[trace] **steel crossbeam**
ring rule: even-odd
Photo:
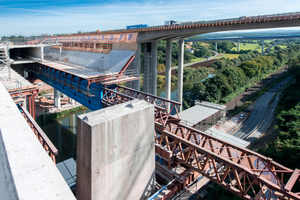
[[[180,119],[172,116],[167,108],[166,103],[170,103],[174,109],[179,103],[121,86],[118,86],[114,89],[103,88],[103,103],[109,106],[121,103],[135,99],[142,99],[155,105],[155,137],[156,143],[171,151],[175,159],[180,163],[189,167],[202,174],[211,180],[224,187],[238,196],[245,199],[300,199],[299,193],[291,192],[296,180],[299,180],[299,173],[297,169],[294,171],[275,162],[271,159],[252,151],[221,140],[201,131],[180,123]],[[284,183],[285,178],[289,178],[288,182]],[[178,115],[177,109],[175,109],[177,114]]]
[[[159,122],[163,125],[166,125],[167,121],[180,122],[177,107],[180,103],[174,101],[159,97],[146,93],[122,86],[115,86],[117,87],[113,90],[114,89],[103,88],[103,100],[102,98],[103,104],[109,106],[129,101],[135,99],[144,100],[149,103],[154,104],[155,108],[155,121]],[[170,109],[168,111],[168,104],[170,105]],[[176,117],[172,117],[172,114],[177,116],[177,119]]]

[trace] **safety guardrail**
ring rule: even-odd
[[[39,141],[48,154],[55,164],[56,164],[55,156],[58,155],[58,151],[56,148],[47,136],[39,126],[28,112],[28,111],[18,104],[18,107],[21,113],[33,131],[37,137]]]

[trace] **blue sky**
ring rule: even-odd
[[[152,1],[119,0],[105,1],[100,0],[76,1],[69,0],[63,1],[54,0],[44,1],[33,0],[13,1],[4,1],[0,0],[0,23],[1,27],[0,36],[21,35],[29,36],[34,35],[64,33],[75,33],[79,31],[90,31],[116,29],[123,28],[128,25],[140,24],[161,25],[166,20],[174,19],[180,21],[195,21],[231,18],[242,16],[247,16],[268,14],[300,11],[300,5],[299,0],[239,0],[176,0],[170,1],[166,0]]]

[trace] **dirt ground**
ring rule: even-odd
[[[239,106],[243,105],[247,100],[248,102],[253,95],[254,95],[264,87],[266,86],[274,80],[275,80],[281,76],[286,72],[286,65],[284,65],[284,66],[275,72],[271,74],[266,78],[259,82],[258,82],[253,86],[247,90],[230,101],[226,104],[227,110],[227,115],[236,108],[236,103],[238,107]]]

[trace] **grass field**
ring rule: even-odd
[[[202,61],[200,60],[205,60],[207,58],[197,58],[195,59],[191,59],[191,62]]]
[[[240,50],[258,50],[256,51],[260,52],[262,51],[262,47],[258,44],[242,43],[240,43]],[[282,45],[279,44],[276,46],[280,46],[282,48],[286,48],[287,46]],[[231,50],[236,50],[237,52],[237,47],[235,47]],[[265,48],[265,50],[269,48],[265,46],[264,50]],[[269,43],[270,42],[266,42],[265,40],[265,44]],[[272,48],[274,48],[273,46]]]
[[[225,54],[225,58],[233,59],[234,58],[238,58],[240,54],[226,54],[225,52],[224,56]]]
[[[202,42],[201,45],[202,46],[206,48],[207,48],[211,45],[210,44]]]

